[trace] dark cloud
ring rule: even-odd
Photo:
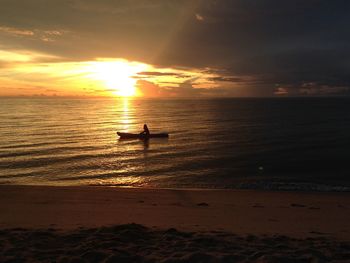
[[[309,83],[304,83],[300,85],[287,85],[279,86],[281,85],[276,85],[274,93],[275,95],[282,96],[288,95],[291,96],[299,96],[303,95],[310,96],[316,96],[339,95],[350,95],[350,87],[346,86],[331,86],[313,82]]]
[[[0,25],[6,32],[0,32],[0,40],[4,49],[30,49],[60,56],[67,60],[85,60],[97,57],[121,57],[165,67],[195,68],[213,72],[217,74],[211,81],[225,82],[224,92],[230,89],[227,85],[232,84],[232,94],[238,94],[237,89],[246,94],[266,96],[274,94],[276,85],[297,89],[302,92],[304,84],[311,83],[318,87],[312,90],[333,90],[343,95],[342,87],[350,87],[350,34],[349,30],[350,18],[350,0],[301,0],[289,1],[267,0],[202,0],[157,1],[135,0],[114,1],[110,0],[50,0],[0,0]],[[184,91],[193,92],[188,86],[182,86]],[[238,83],[247,88],[236,87]],[[33,35],[25,34],[33,31]],[[61,32],[53,34],[49,32]]]
[[[149,81],[143,80],[138,80],[137,85],[138,88],[141,93],[146,97],[189,97],[200,96],[201,94],[201,90],[203,89],[194,88],[192,84],[192,80],[189,80],[179,84],[176,87],[172,86],[162,86],[162,87]]]
[[[204,19],[199,23],[192,23],[182,31],[178,42],[174,42],[168,52],[163,54],[164,61],[171,60],[175,63],[182,63],[187,66],[198,67],[206,66],[224,71],[223,75],[218,77],[218,81],[231,81],[235,83],[237,79],[248,78],[248,85],[260,85],[262,89],[268,84],[272,86],[277,83],[292,85],[299,87],[304,83],[313,82],[331,87],[350,86],[350,59],[350,51],[348,47],[350,43],[350,36],[348,26],[350,19],[347,14],[350,9],[350,3],[346,1],[224,1],[211,2],[207,1],[198,8]],[[270,95],[271,88],[267,88],[265,95]],[[176,52],[180,49],[184,52]]]
[[[181,83],[169,83],[173,86],[160,86],[156,84],[149,81],[143,80],[138,80],[137,85],[140,92],[146,97],[186,97],[190,98],[197,97],[203,97],[207,96],[214,97],[221,97],[229,94],[230,92],[229,90],[214,88],[207,89],[203,88],[195,88],[193,82],[196,79],[190,79]]]
[[[221,76],[216,76],[218,77],[212,77],[208,79],[215,82],[219,81],[220,82],[231,82],[235,83],[240,82],[245,82],[245,80],[243,78],[239,77],[222,76]]]
[[[137,75],[144,76],[173,76],[181,78],[184,77],[189,77],[186,75],[177,73],[167,72],[159,72],[151,71],[149,72],[141,72],[137,73]]]

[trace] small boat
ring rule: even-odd
[[[144,134],[126,133],[121,132],[117,132],[118,136],[120,136],[120,139],[141,139],[158,138],[168,138],[169,136],[169,134],[167,133],[153,133],[148,135]]]

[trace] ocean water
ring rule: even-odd
[[[48,185],[98,185],[150,187],[225,188],[242,188],[286,190],[350,191],[350,98],[344,98],[214,99],[191,100],[187,99],[160,100],[29,98],[0,98],[0,184]],[[155,138],[147,141],[137,140],[119,140],[116,131],[140,132],[145,122],[152,132],[170,132],[169,139]]]

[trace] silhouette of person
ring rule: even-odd
[[[143,132],[140,133],[140,134],[148,136],[150,135],[150,132],[146,124],[144,124],[143,129],[144,129]]]

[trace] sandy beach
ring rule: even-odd
[[[0,189],[1,262],[17,259],[48,261],[55,259],[67,262],[77,260],[84,262],[157,261],[180,262],[251,262],[256,261],[267,262],[310,262],[314,259],[318,262],[350,260],[349,246],[350,236],[350,195],[345,193],[264,192],[260,191],[154,189],[97,187],[6,186],[2,185]]]

